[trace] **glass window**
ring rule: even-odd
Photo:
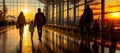
[[[39,1],[37,0],[5,0],[6,2],[6,6],[8,10],[7,13],[7,15],[11,15],[17,17],[22,10],[27,20],[32,20],[34,17],[35,13],[36,13],[38,8],[42,8],[41,9],[43,13],[43,9],[45,5]],[[4,8],[0,7],[1,9],[0,10]],[[0,5],[4,5],[2,4],[0,3]],[[1,0],[0,2],[2,2]]]

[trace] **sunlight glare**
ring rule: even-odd
[[[26,15],[29,11],[26,7],[23,11]]]
[[[113,14],[116,18],[118,15],[118,13],[113,13]]]
[[[29,27],[29,25],[25,25],[24,30],[24,34],[23,34],[26,39],[27,37]]]

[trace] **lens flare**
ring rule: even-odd
[[[26,7],[23,11],[26,15],[29,11]]]
[[[113,14],[116,18],[118,15],[118,13],[113,13]]]

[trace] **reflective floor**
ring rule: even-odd
[[[43,27],[42,41],[39,41],[38,38],[37,30],[35,27],[35,31],[34,34],[33,39],[31,39],[30,32],[28,30],[29,25],[26,25],[24,28],[23,39],[20,39],[19,32],[19,30],[15,28],[15,26],[8,27],[5,29],[0,31],[0,53],[95,53],[92,51],[94,51],[92,47],[93,46],[93,42],[90,43],[90,47],[89,49],[85,47],[81,48],[80,46],[80,42],[81,42],[79,38],[80,37],[76,37],[75,34],[71,34],[73,35],[62,32],[64,31],[51,30],[53,29]],[[104,49],[104,53],[109,53],[109,47],[103,47]],[[98,53],[101,53],[101,49],[100,44],[97,49],[98,49]],[[120,50],[116,49],[116,53],[120,53]]]
[[[24,29],[23,38],[24,39],[20,39],[19,32],[19,30],[14,27],[16,26],[13,26],[9,28],[3,29],[5,30],[0,31],[0,53],[41,53],[41,52],[38,46],[41,45],[42,45],[39,41],[37,35],[37,33],[34,33],[35,37],[34,35],[33,41],[31,38],[29,30],[28,32],[28,27],[30,26],[26,25]]]

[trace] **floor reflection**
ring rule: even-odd
[[[17,51],[17,53],[22,53],[22,39],[20,39],[19,44]]]
[[[44,40],[43,42],[49,51],[49,52],[58,53],[80,53],[79,50],[79,48],[77,44],[75,43],[74,42],[74,38],[67,37],[67,35],[59,33],[60,32],[53,31],[46,29],[48,30],[46,30],[42,33],[45,33],[44,38],[43,36]]]
[[[24,29],[23,39],[20,39],[19,32],[19,30],[18,30],[14,28],[13,28],[10,30],[6,30],[0,33],[0,53],[45,53],[45,52],[47,49],[48,52],[49,53],[104,53],[102,52],[106,53],[110,53],[108,52],[115,53],[120,53],[120,50],[116,49],[116,45],[119,44],[114,42],[116,41],[112,41],[112,43],[107,43],[109,45],[105,45],[106,43],[103,43],[103,44],[102,48],[101,46],[100,44],[94,44],[94,42],[90,42],[90,48],[85,45],[84,42],[82,44],[81,40],[75,38],[75,35],[74,35],[63,33],[62,34],[60,30],[59,32],[57,31],[45,28],[43,28],[42,40],[41,43],[38,39],[37,29],[35,27],[35,31],[33,39],[31,39],[30,32],[28,30],[29,25],[26,25]],[[44,49],[42,48],[47,48],[46,49],[46,50],[42,50]],[[105,51],[101,51],[101,49],[102,49]]]
[[[2,33],[3,39],[2,43],[3,41],[3,53],[6,53],[6,45],[7,37],[7,33],[6,32],[8,31],[4,31],[2,32],[3,34]]]
[[[109,53],[110,50],[110,53],[115,53],[115,51],[118,52],[118,50],[115,50],[114,47],[116,48],[116,44],[117,45],[114,40],[111,45],[112,46],[108,45],[106,46],[105,44],[107,43],[103,43],[102,47],[101,48],[101,44],[97,43],[98,44],[94,44],[94,42],[90,42],[90,47],[86,46],[86,44],[82,43],[80,40],[76,39],[75,40],[75,35],[72,35],[59,32],[61,31],[57,32],[59,31],[56,32],[55,30],[48,29],[44,29],[44,33],[43,31],[44,35],[43,37],[44,41],[43,42],[48,50],[50,51],[48,52],[57,53]]]
[[[41,53],[40,49],[34,44],[33,39],[31,39],[32,45],[32,53]]]
[[[20,39],[19,42],[18,46],[17,47],[16,51],[12,52],[15,53],[41,53],[41,52],[37,45],[35,45],[33,40],[31,38],[31,41],[32,45],[28,47],[27,46],[23,46],[24,40]],[[26,48],[25,49],[25,47],[26,47]],[[29,49],[29,50],[28,51],[28,49]],[[26,51],[25,52],[25,50],[26,50]]]
[[[15,28],[11,28],[11,30],[8,30],[0,33],[0,53],[41,53],[39,49],[37,44],[35,43],[39,41],[33,41],[33,40],[38,38],[36,37],[33,38],[35,39],[31,39],[30,32],[28,30],[29,25],[27,25],[24,27],[23,38],[24,39],[20,39],[19,32],[19,30]],[[37,36],[36,34],[35,36]]]

